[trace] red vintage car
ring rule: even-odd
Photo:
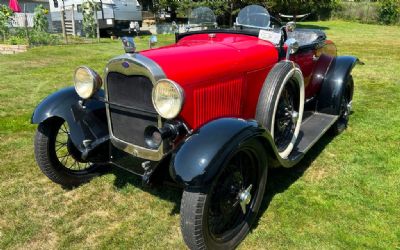
[[[354,83],[351,72],[358,59],[352,56],[337,56],[336,47],[321,30],[296,29],[294,23],[283,25],[260,6],[252,5],[243,9],[238,15],[234,28],[228,30],[215,28],[215,18],[209,9],[202,8],[195,11],[185,33],[177,34],[175,44],[159,48],[136,52],[132,38],[123,38],[126,53],[108,61],[103,79],[89,67],[79,67],[75,72],[75,86],[63,89],[47,97],[35,110],[31,122],[38,125],[35,141],[35,156],[40,169],[53,181],[64,186],[73,187],[89,181],[104,167],[114,165],[142,177],[145,185],[168,180],[174,182],[183,188],[181,207],[181,226],[184,240],[191,249],[230,249],[236,247],[246,235],[255,219],[265,192],[268,169],[277,166],[291,167],[298,163],[312,146],[328,131],[338,134],[346,128],[351,110]]]

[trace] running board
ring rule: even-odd
[[[309,116],[302,122],[299,134],[298,139],[291,154],[288,156],[289,160],[296,160],[303,156],[327,131],[335,122],[338,118],[338,116],[315,112]]]

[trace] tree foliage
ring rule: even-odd
[[[398,0],[381,0],[379,4],[378,12],[379,20],[381,23],[386,24],[394,24],[398,22],[399,21],[400,13],[400,1]]]
[[[96,4],[93,0],[85,0],[82,5],[83,23],[83,30],[85,34],[86,38],[87,37],[93,38],[96,37],[96,33],[97,23],[95,19],[95,14],[94,12],[97,5]]]
[[[250,4],[257,4],[266,7],[271,13],[275,14],[280,13],[294,15],[298,15],[308,13],[312,13],[316,16],[320,16],[325,13],[329,13],[338,6],[340,0],[204,0],[198,1],[186,0],[140,0],[141,4],[150,5],[149,1],[151,1],[152,11],[157,13],[161,10],[169,10],[173,13],[186,16],[190,9],[200,6],[206,6],[211,8],[217,16],[223,16],[226,18],[230,17],[230,19],[238,13],[240,9]]]
[[[0,5],[0,34],[4,40],[7,35],[9,31],[9,27],[10,19],[12,18],[13,14],[12,10],[6,5]]]

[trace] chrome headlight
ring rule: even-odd
[[[88,99],[89,98],[101,88],[102,84],[102,80],[100,76],[93,70],[85,66],[81,66],[76,69],[74,75],[75,89],[77,93],[80,97],[84,99]]]
[[[176,83],[168,79],[160,79],[156,84],[153,89],[152,94],[152,101],[155,108],[161,117],[168,119],[172,119],[176,117],[180,112],[184,102],[184,93],[181,87]]]

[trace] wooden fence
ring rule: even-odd
[[[11,19],[11,23],[10,23],[12,27],[25,27],[25,19],[26,17],[28,27],[33,27],[34,21],[33,22],[34,16],[34,14],[32,13],[14,13],[14,15]]]

